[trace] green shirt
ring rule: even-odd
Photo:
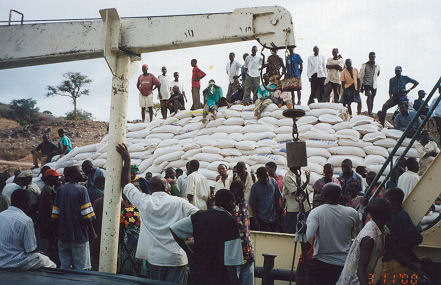
[[[67,154],[68,153],[72,150],[72,145],[70,140],[65,134],[64,136],[60,138],[60,142],[62,146],[67,146],[68,150]]]

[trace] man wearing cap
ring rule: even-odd
[[[150,121],[152,121],[153,117],[153,97],[152,93],[156,88],[160,88],[161,84],[159,80],[152,74],[148,72],[148,64],[143,64],[142,69],[143,74],[139,75],[136,87],[140,91],[139,98],[139,104],[141,109],[142,121],[145,122],[145,112],[147,107],[149,109],[149,113]]]
[[[379,119],[381,124],[384,126],[386,115],[387,110],[392,107],[397,105],[400,101],[400,97],[407,97],[407,94],[419,84],[416,80],[402,74],[402,66],[395,66],[395,77],[391,78],[389,82],[389,94],[390,98],[384,104],[381,111],[378,114]],[[414,85],[410,89],[406,89],[406,84],[411,83]]]
[[[137,175],[137,174],[139,171],[139,169],[137,165],[130,165],[131,177],[131,183],[140,191],[147,194],[150,194],[150,189],[149,182],[145,179]]]
[[[426,96],[426,92],[423,90],[419,90],[418,93],[418,99],[415,99],[413,105],[414,110],[418,111],[417,110],[424,104],[424,97]],[[428,113],[429,109],[427,105],[425,106],[424,106],[420,114],[424,117]]]
[[[44,165],[48,162],[50,162],[52,157],[57,154],[59,153],[58,147],[53,143],[49,140],[48,134],[44,134],[42,137],[43,142],[38,145],[37,147],[32,149],[31,154],[32,152],[34,167],[33,165],[32,169],[40,167],[38,165],[38,159],[40,159],[42,165]]]
[[[401,97],[398,105],[400,111],[396,116],[394,120],[394,128],[399,130],[404,131],[415,116],[416,116],[417,112],[413,110],[409,111],[408,108],[408,101],[403,99],[408,99],[405,97]],[[417,120],[411,127],[407,134],[408,137],[412,137],[420,125],[421,124],[421,120],[419,117]]]
[[[61,186],[60,176],[63,176],[54,169],[47,169],[43,174],[42,178],[45,184],[43,188],[38,202],[39,206],[39,212],[38,214],[39,218],[40,238],[48,240],[48,245],[47,249],[45,253],[52,259],[50,260],[58,261],[57,236],[57,230],[54,226],[52,222],[51,217],[52,209],[56,195],[56,191],[59,186]]]
[[[203,118],[202,123],[206,123],[206,117],[210,111],[211,114],[212,112],[212,119],[216,119],[216,115],[219,103],[220,98],[224,97],[223,96],[222,89],[220,86],[216,85],[214,80],[210,78],[209,85],[203,90],[203,94],[205,97],[205,102],[203,112]]]

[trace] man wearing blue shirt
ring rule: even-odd
[[[409,111],[408,108],[408,103],[406,100],[402,100],[398,105],[400,111],[396,116],[394,120],[394,127],[399,130],[404,131],[416,115],[418,113],[415,111]],[[417,120],[411,127],[407,134],[408,137],[412,137],[421,123],[421,119],[419,117]]]
[[[358,180],[360,183],[362,192],[364,192],[364,184],[361,176],[354,172],[352,168],[352,162],[350,159],[346,159],[344,160],[343,160],[341,165],[342,171],[342,173],[340,173],[338,178],[341,184],[342,196],[344,196],[348,194],[349,183],[354,180]]]
[[[389,84],[389,94],[390,98],[384,104],[381,111],[378,114],[380,122],[384,127],[386,113],[388,109],[397,105],[400,101],[400,97],[407,97],[407,94],[419,84],[417,81],[407,76],[402,75],[402,66],[395,66],[395,72],[396,76],[390,79]],[[406,90],[406,84],[411,83],[414,85],[410,89]]]

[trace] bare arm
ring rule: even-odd
[[[116,145],[116,148],[117,151],[121,156],[123,160],[123,167],[121,177],[121,187],[124,188],[130,181],[130,165],[131,161],[129,152],[128,151],[127,146],[123,143]]]
[[[360,245],[360,258],[357,271],[357,275],[360,283],[360,285],[368,285],[368,275],[367,268],[371,254],[372,251],[374,246],[374,241],[372,238],[368,237],[364,237],[361,242]]]

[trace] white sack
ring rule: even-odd
[[[379,146],[377,146],[373,145],[373,146],[364,147],[366,154],[371,155],[378,155],[387,158],[389,155],[389,153],[387,149],[383,147]]]
[[[243,119],[240,117],[230,117],[232,118],[227,118],[223,123],[223,125],[228,125],[243,126],[244,124],[244,119]]]
[[[317,174],[322,174],[323,172],[323,166],[319,164],[313,163],[309,163],[308,161],[308,165],[305,168],[312,172],[319,173]]]
[[[331,134],[335,133],[335,130],[333,129],[331,124],[327,123],[319,123],[313,126],[312,130],[316,130],[320,132],[330,133]]]
[[[164,161],[170,162],[171,161],[179,160],[185,152],[180,150],[179,151],[175,151],[170,153],[167,153],[155,158],[154,163],[156,165],[160,164]]]
[[[353,125],[351,125],[353,124],[347,121],[343,121],[343,122],[338,123],[332,126],[335,131],[338,131],[344,129],[351,129]]]
[[[366,156],[366,154],[364,150],[362,148],[350,146],[337,146],[339,147],[334,147],[328,148],[328,150],[331,154],[344,155],[352,155],[362,157]]]
[[[386,138],[378,140],[373,143],[375,146],[379,146],[381,147],[388,148],[392,147],[396,145],[397,141],[396,139]]]
[[[313,163],[318,164],[322,166],[327,163],[327,158],[320,156],[311,156],[307,158],[308,165],[309,163]]]
[[[419,158],[418,151],[414,148],[410,148],[406,154],[406,158],[412,157],[413,158]],[[395,154],[397,156],[399,156],[403,154],[406,147],[400,146],[402,147],[399,147]],[[393,147],[392,147],[388,149],[388,152],[391,153],[393,149]]]
[[[271,117],[263,117],[257,121],[259,122],[257,123],[268,125],[270,125],[272,131],[274,127],[275,125],[277,128],[279,120],[275,118]]]
[[[308,157],[313,156],[321,156],[327,158],[328,158],[332,155],[331,154],[328,150],[329,149],[323,148],[316,148],[308,147],[306,151]]]
[[[378,155],[368,155],[365,157],[364,164],[365,166],[370,165],[375,165],[384,164],[384,163],[386,160],[386,158],[382,156]]]
[[[243,111],[241,114],[241,118],[245,120],[253,120],[255,119],[254,112],[250,111]]]
[[[127,133],[126,136],[126,138],[145,138],[150,132],[149,130],[145,129],[137,131]]]
[[[164,125],[162,126],[161,126],[154,128],[150,131],[152,134],[159,133],[171,133],[176,135],[181,133],[181,129],[184,129],[179,126],[173,125]]]
[[[136,123],[134,124],[126,124],[127,131],[129,132],[133,132],[145,129],[149,126],[148,125],[147,123]]]
[[[249,133],[268,132],[274,132],[275,128],[268,125],[262,124],[257,124],[255,125],[248,125],[244,127],[242,133],[246,134]]]
[[[244,133],[243,140],[256,141],[258,141],[264,139],[272,139],[276,136],[274,132],[258,132],[254,133],[250,132],[251,133]]]
[[[303,116],[297,120],[297,126],[306,125],[313,125],[317,123],[318,122],[318,118],[314,116]],[[290,123],[285,125],[292,126],[292,119],[290,118],[286,118],[279,121],[286,120]],[[281,126],[280,123],[279,125]]]
[[[306,112],[306,116],[311,116],[320,117],[321,115],[328,114],[337,116],[338,115],[338,111],[334,109],[311,109],[310,111]]]
[[[238,149],[234,148],[223,148],[222,150],[221,148],[219,154],[223,156],[240,156],[243,154]]]
[[[339,139],[338,141],[338,145],[343,146],[361,147],[372,146],[372,143],[361,140],[347,139]]]
[[[338,146],[336,141],[323,140],[315,139],[310,139],[305,141],[308,148],[310,147],[321,148],[327,148],[331,147]]]
[[[335,124],[343,121],[343,119],[336,115],[330,114],[323,114],[318,117],[319,121],[322,122],[333,124]]]
[[[206,128],[214,128],[223,124],[226,120],[225,118],[218,118],[215,120],[211,120],[210,123],[209,121],[205,127]]]
[[[381,131],[385,133],[387,138],[399,139],[402,136],[403,132],[403,131],[395,129],[386,129],[386,128]]]
[[[151,134],[147,135],[146,140],[154,139],[157,138],[163,140],[170,139],[174,137],[174,134],[172,133],[167,133],[163,132],[165,133],[149,133]]]
[[[194,159],[194,155],[201,153],[201,149],[199,148],[197,149],[193,149],[186,151],[184,155],[183,154],[182,159],[187,160],[192,160]]]
[[[354,116],[348,121],[354,125],[352,126],[356,126],[365,124],[369,124],[373,122],[375,120],[371,117],[362,115],[356,115],[358,116]]]
[[[292,134],[277,134],[275,140],[280,143],[281,142],[292,141],[293,139]]]
[[[145,147],[143,145],[135,144],[131,144],[133,145],[129,145],[127,148],[129,152],[129,153],[134,152],[141,152],[145,150]]]
[[[215,161],[219,161],[223,160],[223,158],[222,156],[218,154],[208,153],[198,153],[193,156],[193,159],[200,161],[204,161],[209,163]]]
[[[185,133],[194,131],[202,129],[205,126],[200,122],[195,122],[186,125],[182,127],[182,133]]]
[[[256,143],[253,141],[240,141],[235,143],[235,147],[241,150],[254,150],[256,147]]]
[[[232,134],[228,134],[227,139],[233,141],[242,141],[243,139],[243,134],[241,133],[230,133]]]
[[[364,158],[358,156],[346,155],[334,155],[330,157],[327,162],[328,163],[332,164],[335,167],[341,167],[341,165],[342,161],[346,159],[350,159],[354,168],[358,166],[363,166],[364,160]]]
[[[336,136],[339,138],[341,138],[357,140],[360,138],[360,134],[357,130],[351,129],[341,129],[336,132]]]
[[[358,131],[363,135],[365,135],[369,133],[376,133],[378,131],[378,127],[374,124],[364,124],[362,125],[354,126],[353,129]]]
[[[277,134],[292,134],[292,127],[288,126],[280,126],[282,127],[278,127],[275,132]]]
[[[310,109],[333,109],[338,111],[345,112],[347,111],[347,108],[342,105],[343,104],[337,103],[332,103],[320,102],[318,103],[312,103],[308,105]],[[297,109],[297,104],[296,107]]]
[[[224,139],[216,139],[217,140],[213,141],[212,146],[217,147],[221,149],[226,148],[233,148],[235,145],[235,141],[233,140],[225,139],[227,137],[224,137]]]
[[[204,153],[208,153],[219,154],[220,152],[220,148],[212,146],[205,146],[201,148],[201,152]]]
[[[337,139],[337,137],[333,134],[322,133],[318,133],[311,131],[309,131],[301,135],[302,138],[309,139],[314,139],[332,141],[336,141]]]
[[[216,128],[216,132],[221,133],[225,133],[229,134],[234,133],[243,133],[243,127],[241,126],[225,126],[221,125]]]
[[[369,142],[374,142],[378,140],[385,139],[386,137],[386,135],[384,133],[380,132],[370,132],[372,133],[367,133],[363,136],[363,140]]]

